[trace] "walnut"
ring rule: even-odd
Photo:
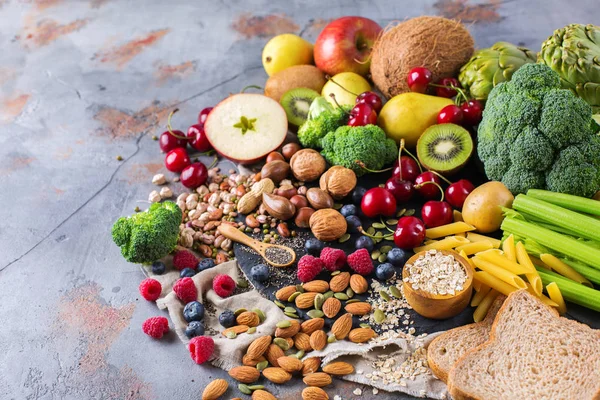
[[[290,164],[294,177],[298,180],[304,182],[310,182],[318,179],[325,170],[326,166],[325,160],[317,151],[310,149],[302,149],[295,153],[290,160]]]
[[[333,166],[321,176],[319,184],[321,189],[322,190],[330,194],[334,199],[338,200],[343,198],[351,192],[355,187],[357,183],[357,177],[353,170],[340,166]]]
[[[326,242],[336,240],[346,233],[347,229],[347,224],[345,219],[339,212],[334,209],[328,208],[330,209],[325,209],[317,210],[310,218],[309,222],[310,228],[314,236],[318,239]]]

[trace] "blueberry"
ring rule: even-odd
[[[387,280],[393,277],[395,272],[393,265],[390,263],[385,263],[378,265],[375,272],[377,279],[382,280]]]
[[[264,264],[260,264],[253,266],[250,271],[250,276],[254,279],[259,282],[264,282],[268,280],[270,275],[270,272],[268,267]]]
[[[351,216],[352,215],[356,215],[357,211],[357,209],[355,205],[353,204],[347,204],[349,205],[345,205],[340,209],[340,213],[345,217]]]
[[[195,321],[199,321],[203,319],[205,310],[203,304],[197,301],[193,301],[186,304],[184,308],[183,313],[184,319],[188,322]]]
[[[310,254],[317,257],[320,255],[321,251],[324,247],[324,243],[315,238],[310,238],[306,240],[305,244],[305,248],[308,254]]]
[[[180,275],[181,278],[188,277],[193,277],[196,273],[196,271],[194,269],[190,268],[183,268],[185,269],[181,270]]]
[[[355,233],[359,232],[362,225],[360,218],[355,215],[351,215],[346,217],[346,220],[348,227],[347,229],[349,233]]]
[[[372,251],[374,247],[374,243],[372,239],[370,237],[366,236],[361,236],[356,240],[355,245],[356,249],[366,248],[370,253]]]
[[[363,187],[357,186],[352,193],[352,201],[356,206],[360,205],[362,201],[362,199],[367,190],[367,189]]]
[[[197,272],[201,272],[202,271],[213,267],[216,265],[214,259],[210,258],[205,258],[200,261],[197,266]]]
[[[186,328],[185,333],[186,336],[191,339],[191,338],[204,335],[205,330],[204,325],[202,322],[198,321],[191,321]]]
[[[228,328],[232,327],[232,326],[236,325],[236,318],[234,312],[230,310],[224,310],[219,316],[219,322],[223,327]]]
[[[164,263],[161,261],[154,261],[152,265],[152,270],[153,274],[157,275],[161,275],[166,271],[166,267]]]
[[[387,257],[387,261],[391,263],[393,265],[397,267],[400,267],[404,265],[408,259],[409,258],[407,253],[403,250],[399,248],[393,248],[388,252]]]

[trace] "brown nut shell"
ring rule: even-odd
[[[261,170],[261,175],[263,179],[268,178],[272,180],[276,184],[278,184],[289,175],[290,169],[290,165],[286,162],[282,160],[275,160],[265,164]]]
[[[295,153],[290,160],[290,165],[294,176],[298,181],[309,182],[317,180],[323,173],[326,167],[326,161],[320,153],[312,149],[302,149]]]
[[[331,195],[334,199],[338,200],[348,195],[355,187],[357,183],[357,177],[353,170],[340,166],[333,166],[321,176],[320,182],[320,189]]]
[[[305,207],[308,207],[308,202],[305,196],[299,195],[298,194],[291,197],[290,200],[294,206],[298,209]]]
[[[296,211],[295,207],[288,199],[284,197],[266,193],[263,193],[263,205],[265,209],[270,215],[274,217],[282,220],[286,220],[290,219],[294,217]]]
[[[285,161],[285,160],[284,156],[280,153],[276,151],[272,151],[274,152],[269,153],[266,158],[266,163],[269,163],[273,161],[278,160]]]
[[[346,219],[336,210],[330,208],[318,210],[310,217],[309,223],[311,231],[316,238],[322,241],[331,241],[339,239],[347,230],[347,226]]]
[[[282,186],[278,187],[280,188],[275,189],[274,194],[290,199],[297,194],[297,190],[294,186],[290,185],[286,185]]]
[[[286,160],[290,160],[293,156],[297,152],[302,149],[301,145],[297,143],[292,143],[287,144],[282,147],[281,152],[285,158]]]
[[[310,226],[310,220],[311,216],[315,213],[315,210],[309,207],[303,207],[299,209],[294,222],[299,228],[309,228]]]
[[[306,197],[311,206],[316,210],[328,208],[332,208],[334,203],[332,197],[326,192],[318,188],[309,188],[306,194]]]

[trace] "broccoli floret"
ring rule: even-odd
[[[550,190],[563,193],[579,195],[587,197],[593,196],[600,187],[599,170],[597,166],[591,163],[595,159],[587,159],[578,146],[570,146],[561,151],[556,160],[553,166],[547,174],[547,185]],[[594,152],[598,152],[597,148]]]
[[[561,87],[559,75],[543,64],[526,64],[517,70],[513,75],[508,85],[512,93],[519,93],[525,91],[529,91],[533,92],[540,91],[544,92],[550,89],[556,89]]]
[[[335,165],[340,165],[353,170],[358,177],[368,172],[358,164],[357,161],[362,162],[367,169],[372,170],[381,170],[385,165],[394,161],[398,156],[398,149],[394,140],[387,138],[384,131],[376,125],[367,125],[358,127],[344,126],[340,127],[336,130],[327,134],[322,141],[323,150],[321,154],[325,157],[330,164]]]
[[[528,189],[535,188],[545,188],[545,179],[544,172],[534,171],[519,168],[513,165],[508,170],[503,176],[502,181],[504,184],[513,194],[526,193]]]
[[[590,132],[589,128],[590,124],[591,106],[582,99],[575,96],[567,90],[556,89],[547,92],[544,97],[541,116],[539,121],[539,128],[550,141],[555,148],[559,149],[571,144],[583,142],[589,137]]]
[[[510,153],[510,160],[513,166],[523,170],[544,171],[553,164],[553,155],[554,149],[545,137],[534,127],[526,126],[522,134],[517,137]]]
[[[113,226],[112,231],[113,240],[121,249],[121,253],[127,261],[135,263],[150,263],[165,256],[175,248],[179,234],[179,228],[182,218],[182,212],[176,204],[169,201],[152,204],[146,212],[141,212],[128,217],[119,218]]]
[[[347,124],[349,117],[349,110],[352,108],[348,106],[342,106],[342,108],[336,108],[331,111],[325,111],[321,113],[314,119],[306,121],[298,130],[298,139],[303,146],[309,148],[322,148],[321,142],[322,138],[330,132],[334,131],[339,127]]]

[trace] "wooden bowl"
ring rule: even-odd
[[[443,254],[453,256],[466,271],[467,277],[463,290],[452,295],[443,295],[433,294],[420,289],[413,289],[411,284],[407,282],[403,282],[404,295],[409,305],[419,314],[425,317],[433,319],[444,319],[452,317],[458,314],[465,309],[471,299],[473,278],[473,270],[468,261],[454,251],[437,250]],[[426,251],[422,251],[417,253],[408,260],[406,264],[412,264],[420,257],[426,253]],[[404,268],[402,274],[403,279],[408,277],[408,269]]]

